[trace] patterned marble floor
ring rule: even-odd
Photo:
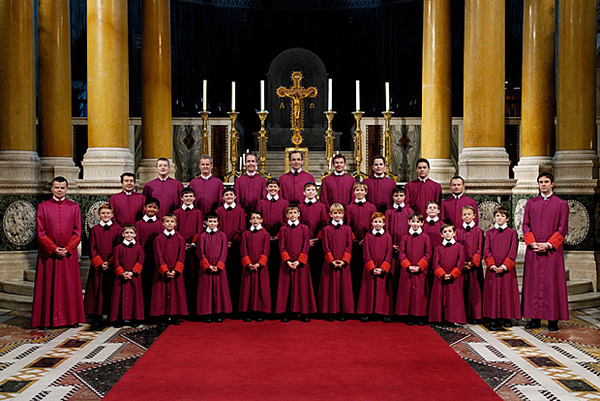
[[[573,311],[570,322],[561,322],[560,332],[550,332],[545,329],[525,330],[523,322],[502,331],[489,331],[483,324],[452,328],[433,325],[434,330],[505,400],[600,400],[600,308]],[[156,339],[162,332],[155,324],[136,328],[107,328],[101,332],[91,332],[85,324],[79,328],[55,330],[29,330],[30,321],[28,314],[0,309],[0,399],[29,400],[100,400]]]

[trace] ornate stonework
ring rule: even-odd
[[[519,199],[515,207],[513,220],[514,224],[514,228],[518,235],[521,240],[523,237],[523,220],[525,207],[528,199],[522,198],[524,199]]]
[[[493,201],[486,201],[478,204],[479,220],[479,227],[485,232],[486,232],[493,227],[494,223],[493,213],[496,209],[501,207],[500,203]]]
[[[89,238],[91,230],[94,226],[98,224],[100,220],[98,213],[99,207],[107,202],[103,201],[97,201],[90,206],[85,213],[84,220],[85,221],[84,228],[86,236]]]
[[[580,201],[570,199],[572,200],[567,200],[569,207],[569,227],[567,235],[565,236],[564,243],[567,245],[578,245],[584,241],[590,231],[591,222],[589,214],[585,206]]]
[[[35,237],[36,233],[36,210],[30,202],[21,200],[11,203],[6,209],[3,220],[3,227],[4,233],[9,241],[15,245],[20,246],[25,246],[31,243]]]

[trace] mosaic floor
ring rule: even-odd
[[[489,331],[484,325],[471,325],[453,328],[433,326],[440,336],[505,400],[600,400],[600,308],[573,311],[570,322],[561,322],[561,331],[551,333],[545,329],[525,330],[523,322],[502,331]],[[85,324],[79,328],[56,330],[28,330],[30,323],[28,314],[0,309],[0,399],[29,400],[100,400],[163,332],[155,325],[132,328],[107,328],[101,332],[90,332]]]

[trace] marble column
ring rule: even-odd
[[[0,103],[0,174],[1,186],[7,189],[14,184],[19,188],[24,189],[24,181],[40,181],[40,160],[36,151],[35,102],[35,63],[34,20],[34,0],[5,0],[0,2],[0,36],[3,42],[0,48]]]
[[[139,169],[140,182],[145,183],[156,177],[155,165],[157,158],[162,157],[172,159],[172,115],[171,92],[170,21],[170,0],[143,0],[142,5],[142,153],[142,159]]]
[[[554,149],[554,121],[555,111],[554,92],[555,62],[555,0],[526,0],[524,8],[522,95],[521,141],[521,156],[518,166],[514,167],[515,178],[519,181],[513,192],[521,194],[538,194],[537,176],[543,171],[552,172],[552,156]]]
[[[87,0],[87,41],[88,105],[88,148],[82,163],[84,171],[84,186],[90,184],[94,189],[99,187],[91,182],[119,182],[119,176],[125,171],[133,171],[134,159],[129,147],[129,105],[127,0]]]
[[[430,161],[431,166],[430,177],[443,184],[448,183],[455,173],[455,169],[451,159],[451,59],[450,0],[425,0],[424,8],[422,94],[423,103],[422,112],[421,155]]]
[[[40,148],[42,167],[41,172],[42,180],[49,181],[55,176],[63,176],[73,184],[78,177],[79,171],[73,160],[73,152],[71,114],[71,76],[69,0],[39,0],[38,23],[39,46],[38,51],[38,67],[39,97],[38,101]]]
[[[507,187],[501,190],[510,193],[511,186],[508,182],[510,161],[504,146],[505,102],[505,0],[465,0],[465,41],[464,64],[464,121],[463,148],[459,157],[459,172],[466,179],[473,182],[477,180],[480,184],[468,184],[471,191],[478,187],[485,193],[500,191],[503,184]],[[503,183],[498,180],[508,180]]]

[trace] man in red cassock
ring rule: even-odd
[[[160,209],[157,219],[162,222],[162,218],[166,213],[171,213],[181,205],[181,192],[183,189],[183,184],[179,181],[170,177],[170,163],[168,159],[164,158],[158,158],[156,164],[156,170],[158,174],[157,178],[145,184],[143,191],[143,194],[147,199],[152,198],[158,199],[160,203]]]
[[[114,221],[120,226],[127,224],[134,224],[142,218],[144,214],[144,207],[145,197],[141,194],[135,191],[135,174],[130,172],[126,172],[121,175],[122,192],[112,195],[109,200],[109,205],[114,209]]]
[[[85,320],[81,281],[79,268],[77,247],[81,239],[81,217],[79,205],[65,197],[68,187],[68,181],[63,177],[55,177],[51,184],[52,198],[39,204],[37,214],[37,234],[39,245],[38,259],[35,282],[31,327],[48,327],[71,326],[75,327]]]
[[[345,207],[351,203],[353,198],[353,186],[356,181],[357,180],[345,172],[346,164],[346,157],[342,154],[336,154],[332,160],[334,172],[322,179],[320,197],[320,201],[325,204],[327,211],[335,203],[340,203]]]
[[[297,204],[303,201],[305,197],[303,193],[305,184],[309,182],[315,182],[314,176],[302,170],[303,161],[303,153],[299,151],[291,151],[288,156],[289,158],[290,170],[281,176],[279,180],[281,187],[280,195],[290,203]]]
[[[527,247],[524,272],[522,297],[523,315],[531,319],[526,328],[540,328],[541,319],[548,320],[549,331],[558,331],[558,320],[569,320],[568,298],[563,253],[563,241],[568,229],[569,208],[566,202],[553,194],[554,178],[551,173],[544,172],[539,175],[537,180],[540,191],[540,196],[528,200],[525,209],[523,221],[524,240]]]
[[[212,157],[208,155],[201,155],[199,163],[200,171],[200,176],[195,178],[189,183],[189,187],[195,191],[196,197],[196,207],[200,209],[205,217],[209,212],[215,212],[220,203],[221,195],[223,192],[224,186],[222,181],[218,178],[212,175],[213,163]]]
[[[267,193],[266,188],[266,179],[257,173],[257,158],[255,154],[251,153],[246,154],[245,162],[246,172],[234,181],[234,189],[237,195],[239,203],[249,216],[252,211],[256,209],[258,201],[265,198]]]
[[[441,196],[442,192],[441,185],[428,177],[430,169],[430,164],[428,160],[422,158],[418,160],[416,169],[418,178],[406,184],[406,201],[413,211],[421,213],[425,215],[428,201],[434,201],[439,205],[441,202]]]
[[[371,165],[373,175],[362,182],[368,186],[367,200],[375,205],[378,211],[384,213],[388,208],[392,207],[392,190],[396,187],[396,183],[391,179],[385,176],[386,166],[384,157],[380,155],[377,155],[372,158]]]
[[[443,201],[441,205],[441,218],[444,223],[453,225],[458,228],[462,225],[462,208],[465,206],[470,206],[474,208],[475,214],[474,223],[478,226],[478,213],[477,202],[473,199],[465,195],[465,186],[463,178],[459,176],[455,176],[450,181],[450,187],[452,195]]]

